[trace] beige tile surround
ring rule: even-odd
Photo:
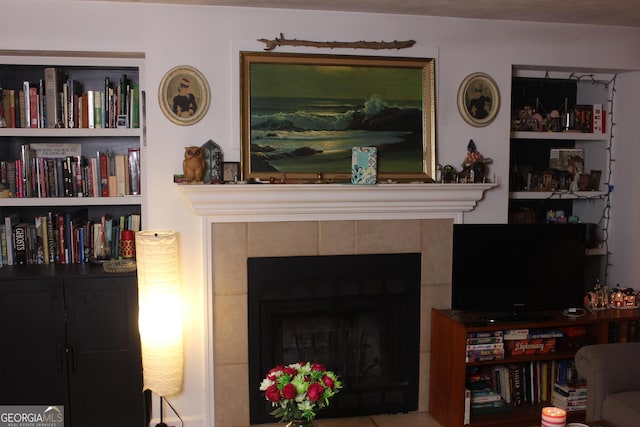
[[[248,389],[247,282],[246,259],[250,257],[275,256],[422,252],[420,364],[419,413],[425,413],[428,407],[429,348],[430,334],[430,311],[432,307],[444,308],[449,306],[450,296],[452,219],[429,219],[421,220],[310,221],[298,222],[212,223],[213,325],[214,360],[213,365],[215,427],[245,427],[249,426]],[[362,417],[376,425],[389,425],[386,416],[374,417]],[[318,427],[326,426],[330,420],[318,420]],[[430,419],[427,414],[414,414],[419,419]]]

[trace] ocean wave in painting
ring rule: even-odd
[[[301,98],[252,98],[251,137],[252,168],[254,172],[267,171],[297,171],[301,164],[290,159],[325,154],[322,170],[349,171],[351,148],[357,146],[383,146],[411,142],[412,146],[402,148],[413,153],[422,150],[422,112],[419,105],[403,102],[386,102],[375,95],[366,100],[343,99],[336,100]],[[320,168],[310,161],[310,168]]]

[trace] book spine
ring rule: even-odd
[[[467,339],[472,338],[477,338],[498,337],[502,337],[503,335],[503,331],[499,330],[495,331],[477,332],[471,332],[467,333]]]
[[[465,389],[464,411],[463,424],[464,425],[468,425],[470,424],[471,402],[471,393],[469,389]]]
[[[47,128],[53,128],[60,127],[61,122],[60,122],[59,99],[58,91],[60,83],[58,80],[58,70],[55,68],[49,67],[44,69],[45,81],[45,94],[47,102],[46,105],[47,116],[46,125]]]
[[[127,165],[128,161],[128,156],[119,154],[114,156],[115,165],[116,181],[116,192],[117,196],[123,196],[129,193],[126,188],[126,182],[125,175],[128,175],[128,169]]]
[[[109,96],[111,89],[111,84],[110,79],[108,76],[104,78],[104,96],[102,100],[103,121],[105,129],[112,127],[110,117],[112,110],[110,104],[110,96]]]
[[[48,256],[48,263],[53,265],[56,261],[56,236],[54,230],[54,214],[51,212],[47,212],[47,227],[48,253],[45,255]]]
[[[45,90],[44,79],[39,79],[38,102],[38,128],[46,128],[46,112],[45,107],[46,97]]]
[[[28,95],[29,103],[29,128],[39,128],[38,99],[38,88],[34,86],[29,87],[29,97]]]
[[[57,214],[57,235],[58,257],[58,262],[61,264],[67,264],[67,254],[65,238],[65,219],[63,214]]]
[[[13,234],[14,240],[13,242],[15,250],[15,261],[14,265],[22,265],[27,264],[28,251],[27,250],[27,223],[20,223],[15,226],[13,230]]]
[[[140,148],[128,148],[128,159],[129,189],[129,194],[134,195],[141,195],[140,167]]]
[[[468,338],[467,341],[467,345],[487,344],[496,343],[502,343],[503,341],[503,337],[487,337],[485,338]]]
[[[94,91],[94,102],[93,106],[94,112],[94,128],[103,128],[103,118],[102,103],[103,93],[99,91]]]
[[[31,127],[30,122],[30,110],[31,112],[30,105],[30,81],[23,81],[22,85],[21,96],[22,104],[21,109],[23,113],[24,119],[20,126],[27,128]]]
[[[468,350],[479,350],[500,349],[504,349],[504,345],[501,341],[500,343],[480,344],[471,344],[466,346],[467,351]]]
[[[15,250],[13,240],[13,227],[17,224],[19,220],[19,216],[16,214],[12,214],[5,217],[5,231],[6,235],[7,255],[7,265],[15,265]]]
[[[140,128],[140,92],[139,83],[135,82],[133,85],[133,89],[131,101],[131,118],[129,122],[130,123],[130,127],[135,128]]]
[[[7,264],[7,253],[6,232],[6,228],[4,224],[0,224],[0,250],[1,254],[0,259],[0,267]]]
[[[95,93],[92,89],[87,92],[87,103],[86,101],[87,107],[87,128],[95,128],[95,110],[93,107],[95,103]]]

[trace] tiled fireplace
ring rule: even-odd
[[[254,190],[248,186],[219,186],[213,190],[204,186],[186,186],[181,188],[195,212],[203,216],[210,232],[207,236],[207,252],[211,254],[209,269],[211,276],[211,344],[214,359],[210,361],[213,385],[213,417],[215,427],[246,427],[250,424],[248,407],[249,389],[260,384],[249,384],[247,276],[247,258],[252,257],[339,255],[417,252],[421,254],[421,285],[419,325],[420,329],[418,411],[426,412],[428,403],[430,307],[447,308],[450,298],[452,223],[462,221],[463,213],[472,209],[491,184],[452,184],[405,185],[399,184],[356,189],[352,186],[326,185],[314,186],[266,185]],[[435,197],[424,188],[437,190]],[[305,186],[304,193],[295,193]]]

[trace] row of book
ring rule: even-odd
[[[534,361],[494,365],[485,365],[471,366],[467,368],[466,388],[470,391],[470,397],[491,394],[493,398],[475,399],[474,403],[487,403],[486,400],[493,401],[502,400],[507,404],[517,407],[527,404],[534,405],[543,402],[550,402],[558,385],[579,384],[583,382],[577,373],[573,359]]]
[[[44,69],[44,76],[36,81],[24,80],[20,88],[4,88],[2,92],[2,103],[4,126],[12,128],[109,128],[124,127],[139,128],[139,112],[140,92],[138,83],[130,81],[126,74],[122,74],[118,82],[112,82],[109,76],[104,78],[104,86],[98,90],[84,90],[83,85],[79,80],[67,77],[67,73],[60,68],[50,67]]]
[[[466,356],[465,361],[469,363],[499,360],[504,360],[504,350],[503,331],[488,331],[486,332],[471,332],[467,334],[466,349]]]
[[[127,154],[115,154],[108,151],[98,151],[95,157],[88,158],[81,155],[81,144],[63,144],[36,143],[21,145],[21,159],[0,161],[0,187],[8,192],[8,197],[18,198],[41,197],[110,197],[140,194],[140,149],[136,147],[129,148]]]
[[[505,354],[516,355],[554,352],[556,348],[556,339],[564,337],[565,333],[561,329],[553,328],[545,329],[532,329],[502,330],[478,332],[471,332],[467,334],[466,349],[466,363],[482,362],[500,360],[504,360]]]
[[[99,220],[89,220],[86,207],[75,211],[51,211],[35,216],[32,221],[22,221],[18,213],[5,216],[4,223],[0,225],[0,243],[2,254],[0,265],[70,264],[86,263],[93,259],[98,260],[115,259],[119,258],[119,243],[122,230],[140,231],[140,214],[123,215],[116,217],[106,214],[102,215]]]
[[[587,392],[588,392],[586,382],[582,380],[575,380],[577,381],[558,382],[554,383],[554,387],[551,399],[551,404],[556,407],[561,408],[569,412],[586,410]]]

